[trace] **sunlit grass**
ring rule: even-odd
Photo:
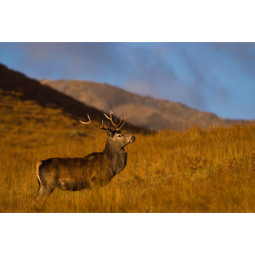
[[[128,158],[128,164],[122,173],[113,178],[109,185],[101,188],[96,195],[87,190],[76,192],[70,192],[57,189],[52,193],[45,205],[44,212],[255,212],[255,126],[236,126],[229,128],[217,128],[206,131],[194,128],[184,132],[173,132],[167,131],[149,135],[136,134],[136,143],[127,146]],[[103,150],[107,135],[102,131],[92,128],[85,127],[63,115],[57,110],[43,108],[29,101],[22,102],[10,96],[5,98],[0,103],[0,212],[35,212],[32,196],[37,191],[38,187],[35,171],[35,164],[37,160],[53,157],[82,157],[91,152]]]

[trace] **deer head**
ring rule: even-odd
[[[106,131],[108,136],[108,142],[117,147],[123,148],[130,143],[133,143],[135,139],[135,136],[128,135],[122,134],[121,130],[124,125],[126,122],[126,120],[121,118],[119,122],[118,122],[116,118],[113,121],[113,112],[111,111],[109,116],[106,114],[103,115],[109,120],[110,126],[108,124],[108,127],[105,127],[102,119],[101,126],[99,126],[93,122],[88,114],[87,113],[88,120],[87,122],[79,120],[83,124],[89,125],[87,124],[93,124],[95,127]]]

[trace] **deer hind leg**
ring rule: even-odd
[[[44,205],[46,200],[52,192],[55,189],[56,185],[55,181],[53,180],[47,183],[44,179],[41,178],[40,173],[41,168],[42,164],[42,161],[38,161],[36,165],[37,175],[39,186],[38,192],[34,195],[34,198],[36,205],[37,208],[42,208]]]
[[[47,199],[55,188],[55,186],[53,185],[45,185],[41,184],[39,189],[36,195],[34,200],[35,202],[35,207],[37,210],[41,210],[44,206]]]

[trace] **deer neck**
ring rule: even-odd
[[[107,141],[104,151],[104,153],[108,159],[109,165],[110,170],[114,172],[113,173],[114,175],[120,172],[125,168],[126,164],[127,157],[127,153],[124,149],[124,148],[119,147],[114,144]]]

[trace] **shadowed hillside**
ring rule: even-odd
[[[109,85],[92,82],[67,80],[58,80],[54,81],[50,80],[42,80],[41,83],[46,84],[59,91],[71,96],[79,101],[103,111],[113,110],[118,117],[125,115],[131,124],[154,130],[170,129],[173,130],[183,130],[195,126],[202,128],[209,128],[219,126],[227,126],[238,122],[232,120],[222,119],[211,113],[203,112],[190,108],[182,104],[164,100],[157,99],[147,96],[141,96]]]
[[[44,107],[54,109],[61,109],[62,113],[76,120],[86,118],[87,113],[95,120],[101,122],[103,116],[103,112],[85,104],[78,101],[67,95],[61,93],[50,87],[41,85],[41,83],[36,80],[28,78],[23,74],[9,69],[3,65],[0,64],[0,90],[8,92],[15,92],[19,94],[19,99],[23,101],[31,100]],[[134,131],[140,131],[145,130],[134,126],[127,123],[124,128]]]

